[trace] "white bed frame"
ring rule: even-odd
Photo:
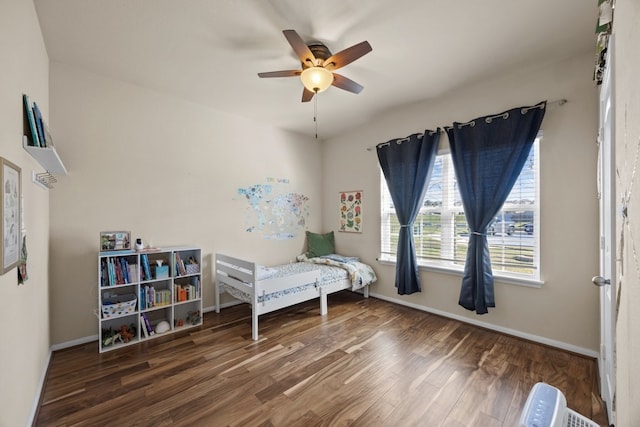
[[[250,296],[250,303],[252,307],[252,340],[258,340],[258,316],[283,308],[316,298],[320,298],[320,314],[324,316],[328,313],[327,302],[327,295],[331,293],[346,289],[351,289],[352,285],[349,279],[345,279],[320,286],[321,280],[321,264],[317,270],[281,277],[258,280],[257,275],[257,265],[253,262],[248,261],[218,253],[215,262],[215,304],[216,312],[220,313],[220,294],[224,291],[221,285],[228,285]],[[262,302],[258,302],[259,297],[272,293],[308,284],[315,284],[303,291],[285,295]],[[363,288],[365,298],[368,297],[368,285]]]

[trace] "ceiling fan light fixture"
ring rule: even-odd
[[[307,90],[317,93],[322,92],[328,88],[333,82],[334,78],[332,72],[320,66],[314,66],[305,69],[300,76],[303,84]]]

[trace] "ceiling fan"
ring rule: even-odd
[[[260,78],[277,77],[287,77],[300,76],[304,86],[302,97],[302,102],[309,102],[315,94],[324,91],[331,85],[356,94],[362,92],[363,86],[333,71],[343,67],[372,51],[371,45],[366,41],[359,43],[334,54],[322,43],[318,42],[305,43],[295,30],[283,30],[284,35],[301,61],[302,69],[298,70],[288,70],[258,73]]]

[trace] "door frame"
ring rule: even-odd
[[[602,83],[600,87],[599,106],[598,163],[599,223],[600,238],[599,242],[600,276],[610,282],[600,286],[600,351],[598,362],[601,396],[605,403],[610,424],[615,424],[615,404],[616,374],[615,369],[616,341],[616,272],[615,211],[615,92],[614,55],[614,38],[612,34],[608,43],[606,64]]]

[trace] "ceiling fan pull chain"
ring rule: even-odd
[[[314,113],[315,133],[315,138],[317,141],[318,137],[318,129],[317,110],[317,103],[318,97],[316,92],[316,96],[314,98]]]

